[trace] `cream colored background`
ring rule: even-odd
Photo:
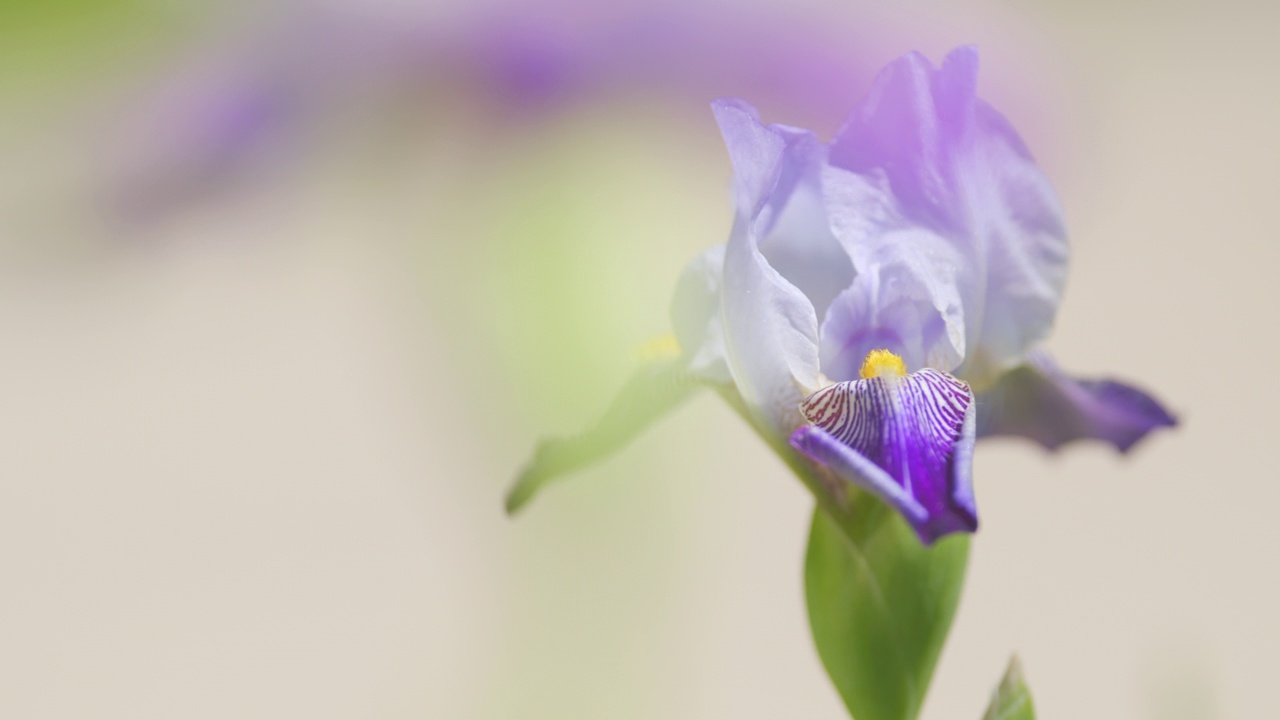
[[[143,227],[113,228],[76,204],[73,123],[6,138],[0,316],[0,718],[842,718],[842,709],[810,646],[799,577],[810,500],[780,464],[714,396],[699,397],[617,457],[550,490],[514,522],[501,515],[501,493],[539,434],[574,431],[600,409],[628,370],[630,348],[665,330],[666,299],[683,262],[727,231],[726,166],[709,112],[676,119],[641,102],[594,109],[491,142],[462,110],[447,118],[449,133],[402,133],[393,144],[363,138]],[[1050,349],[1072,370],[1129,378],[1158,393],[1184,420],[1123,459],[1100,447],[1076,447],[1053,457],[1018,442],[983,444],[976,460],[983,527],[975,542],[969,582],[924,717],[977,718],[1010,653],[1021,654],[1042,718],[1260,718],[1280,716],[1275,690],[1280,486],[1276,455],[1277,238],[1280,17],[1260,8],[1139,6],[1119,13],[1100,3],[1089,7],[982,6],[943,14],[924,5],[870,16],[908,33],[934,58],[959,41],[984,46],[983,92],[1009,113],[1060,188],[1074,240],[1073,276]]]

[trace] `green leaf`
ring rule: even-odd
[[[968,535],[954,534],[927,548],[898,514],[867,493],[859,493],[842,507],[823,502],[813,517],[805,568],[805,584],[810,623],[820,657],[854,720],[914,720],[918,715],[938,657],[949,630],[963,584],[969,545]]]
[[[1010,662],[1002,681],[993,694],[988,710],[984,716],[984,720],[1035,720],[1035,713],[1031,695],[1023,679],[1019,659],[1015,656]]]
[[[622,448],[652,423],[680,404],[704,383],[690,373],[681,358],[652,362],[640,368],[620,391],[598,422],[580,434],[569,437],[548,439],[541,442],[506,497],[505,505],[508,513],[514,514],[548,483],[605,457]]]

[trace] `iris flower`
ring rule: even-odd
[[[962,46],[935,67],[919,53],[908,54],[887,66],[829,144],[802,128],[763,124],[754,108],[740,99],[712,103],[734,168],[735,216],[729,239],[693,260],[678,283],[673,306],[674,342],[633,378],[598,424],[579,436],[543,442],[507,499],[513,512],[546,482],[610,453],[701,385],[717,389],[823,500],[840,502],[858,490],[871,492],[903,516],[925,545],[952,532],[974,532],[979,522],[972,481],[973,449],[977,437],[1020,435],[1051,449],[1076,439],[1097,438],[1124,452],[1155,428],[1175,425],[1175,419],[1153,397],[1123,382],[1075,379],[1060,370],[1038,346],[1049,333],[1062,295],[1070,250],[1055,192],[1008,121],[976,95],[978,54]]]

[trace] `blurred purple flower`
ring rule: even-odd
[[[741,100],[718,100],[713,106],[734,166],[736,215],[729,241],[706,252],[685,270],[676,292],[672,321],[683,354],[635,380],[595,433],[543,445],[508,500],[515,509],[543,483],[618,446],[697,384],[711,385],[732,401],[785,459],[794,447],[839,495],[842,481],[871,492],[899,511],[927,544],[951,532],[976,530],[978,517],[971,481],[972,449],[978,435],[1019,434],[1052,448],[1078,438],[1099,438],[1124,451],[1153,429],[1176,423],[1157,401],[1135,388],[1113,381],[1075,381],[1056,370],[1035,347],[1050,331],[1065,281],[1069,248],[1056,196],[1008,121],[976,95],[978,56],[973,48],[958,48],[936,69],[921,54],[908,54],[886,67],[830,145],[806,130],[762,123],[755,109]]]
[[[790,113],[813,119],[834,117],[854,100],[849,93],[870,66],[865,57],[870,44],[864,30],[826,26],[815,18],[735,7],[732,13],[709,3],[657,4],[625,4],[587,8],[575,0],[510,8],[469,22],[456,40],[439,46],[477,91],[511,107],[561,107],[574,102],[643,92],[706,101],[726,93],[750,95]]]
[[[112,162],[125,169],[109,179],[125,209],[151,211],[200,196],[212,187],[236,181],[276,147],[307,135],[316,125],[354,105],[404,109],[406,99],[425,98],[424,111],[467,103],[484,105],[493,130],[521,127],[526,120],[583,104],[633,96],[672,99],[671,107],[686,107],[728,93],[749,95],[803,120],[835,117],[855,99],[848,92],[865,80],[863,54],[884,40],[862,30],[837,29],[805,17],[742,9],[729,13],[705,3],[588,5],[576,0],[526,5],[506,3],[446,21],[421,12],[384,14],[304,6],[286,21],[198,58],[175,58],[172,69],[125,112],[107,147],[126,147]]]
[[[146,100],[146,110],[131,119],[109,142],[113,192],[110,199],[115,213],[127,218],[145,217],[182,204],[193,197],[204,195],[253,164],[258,157],[267,154],[278,141],[281,130],[297,119],[298,106],[288,87],[270,76],[246,75],[240,79],[223,67],[212,67],[185,77],[181,83]]]

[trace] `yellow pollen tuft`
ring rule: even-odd
[[[877,377],[901,377],[907,374],[905,365],[901,357],[885,349],[876,349],[869,352],[860,370],[860,377],[866,379]]]
[[[673,359],[679,356],[681,351],[679,344],[674,334],[669,333],[652,340],[639,349],[637,354],[642,361],[648,362]]]

